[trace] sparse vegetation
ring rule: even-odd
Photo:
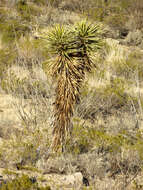
[[[49,190],[74,189],[109,190],[138,190],[143,188],[142,180],[143,174],[143,139],[143,58],[143,4],[142,0],[88,0],[73,0],[69,1],[61,0],[9,0],[0,0],[0,189],[14,190],[18,189]],[[77,173],[81,175],[79,180],[73,175]]]

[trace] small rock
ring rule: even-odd
[[[87,178],[85,177],[83,177],[83,181],[82,179],[84,185],[87,186],[89,186],[89,182]]]
[[[6,184],[6,181],[4,180],[2,175],[0,175],[0,186],[1,188],[2,184]]]
[[[32,183],[36,183],[37,181],[36,177],[31,177],[30,180]]]

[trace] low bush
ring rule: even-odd
[[[14,58],[15,60],[16,53],[12,51],[9,50],[9,48],[2,48],[4,49],[0,49],[0,80],[4,79],[5,77],[6,72],[8,68],[12,65]]]
[[[27,3],[29,2],[24,0],[19,0],[16,4],[16,9],[19,15],[22,19],[23,20],[25,20],[29,22],[30,21],[32,21],[34,16],[39,16],[41,15],[43,8],[42,10],[41,6],[37,6],[37,5],[31,2]],[[43,2],[41,1],[41,3],[45,3]]]
[[[1,156],[0,160],[6,165],[4,166],[15,167],[20,170],[21,169],[26,165],[31,166],[35,166],[37,161],[45,154],[45,150],[49,148],[48,132],[43,126],[42,130],[41,128],[34,129],[30,128],[29,129],[25,127],[18,135],[13,133],[9,138],[9,140],[3,139],[3,143],[1,144],[1,148],[0,152]]]
[[[50,186],[44,187],[39,187],[38,182],[37,184],[36,178],[30,178],[30,177],[26,175],[22,175],[21,177],[18,177],[10,181],[8,181],[4,183],[3,182],[0,186],[0,190],[51,190]]]
[[[131,99],[134,103],[136,107],[137,106],[137,102],[134,96],[130,96],[126,91],[127,91],[129,87],[125,80],[119,77],[115,78],[113,78],[110,83],[104,86],[98,87],[94,89],[88,91],[88,87],[86,85],[82,90],[81,92],[82,94],[81,102],[77,105],[76,110],[76,114],[84,119],[89,119],[93,121],[95,121],[98,116],[107,117],[110,115],[115,114],[122,111],[130,111],[131,105]]]
[[[133,51],[129,53],[127,58],[124,61],[120,62],[116,60],[115,60],[113,64],[114,64],[114,68],[116,75],[122,77],[126,79],[126,84],[127,82],[129,86],[134,83],[136,86],[137,81],[137,77],[139,81],[139,83],[140,83],[143,77],[143,72],[142,74],[143,67],[141,63],[142,63],[143,57],[142,52],[137,50],[133,48]],[[136,80],[136,83],[133,82],[135,82]]]
[[[10,93],[14,95],[19,96],[26,98],[29,98],[33,96],[38,95],[42,97],[48,97],[48,93],[45,86],[46,86],[45,83],[39,80],[32,81],[30,82],[28,78],[19,79],[14,73],[11,73],[9,77],[9,74],[8,77],[2,80],[1,85],[2,89],[7,93]]]
[[[128,45],[137,46],[143,48],[143,42],[142,44],[143,38],[143,32],[140,30],[134,30],[136,31],[129,32],[129,33],[125,39],[125,43]]]
[[[0,29],[2,33],[2,40],[4,43],[8,43],[11,42],[9,43],[15,42],[15,40],[20,38],[21,36],[25,36],[27,34],[31,31],[31,29],[28,23],[25,23],[23,22],[19,19],[11,18],[13,19],[9,18],[7,20],[7,18],[3,20],[0,24]]]

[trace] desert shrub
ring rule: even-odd
[[[37,6],[33,5],[35,4],[29,3],[27,2],[29,1],[23,0],[19,0],[16,5],[17,10],[22,19],[29,21],[31,21],[34,15],[35,16],[39,16],[42,12],[42,11],[41,7]]]
[[[20,133],[19,131],[19,135],[13,133],[9,139],[10,140],[4,140],[4,142],[1,146],[1,161],[5,163],[8,166],[12,166],[18,168],[16,169],[21,169],[26,165],[31,166],[35,166],[36,162],[41,158],[45,151],[49,146],[48,134],[47,129],[41,127],[34,128],[30,127],[28,128],[24,127]]]
[[[62,1],[59,6],[60,9],[65,10],[77,12],[82,11],[82,7],[85,5],[85,1],[80,2],[82,1],[73,0],[71,1]]]
[[[12,93],[14,95],[21,96],[25,98],[29,98],[35,95],[40,95],[42,97],[47,97],[48,95],[45,83],[39,80],[31,81],[32,82],[28,81],[31,79],[25,78],[21,79],[17,77],[14,73],[10,73],[10,75],[7,74],[7,78],[4,78],[1,83],[1,86],[4,91],[8,93]]]
[[[143,4],[141,0],[135,0],[133,4],[133,1],[131,0],[124,1],[122,0],[114,1],[110,0],[112,1],[107,1],[109,2],[107,7],[106,9],[108,13],[104,18],[104,22],[112,26],[117,28],[122,31],[123,29],[127,29],[132,30],[141,29],[143,24],[142,22],[143,12]]]
[[[9,135],[6,139],[10,138],[6,142],[8,143],[1,147],[2,154],[1,161],[9,165],[13,164],[20,163],[22,166],[26,164],[31,165],[35,165],[36,163],[40,158],[44,154],[45,150],[49,148],[49,136],[48,138],[49,132],[47,127],[49,120],[50,122],[50,115],[51,111],[50,107],[50,103],[49,99],[43,97],[41,93],[37,94],[39,86],[41,89],[41,83],[37,82],[33,84],[31,91],[31,94],[27,94],[30,92],[25,89],[25,80],[22,80],[15,78],[15,86],[12,87],[7,89],[9,93],[10,92],[13,93],[14,97],[16,96],[18,97],[15,102],[13,102],[12,106],[15,111],[15,114],[18,116],[21,127],[17,131],[10,129],[12,130],[7,130]],[[20,94],[15,94],[18,90]],[[6,153],[8,157],[6,158],[4,154]],[[23,99],[25,98],[30,98],[28,99]],[[44,84],[43,87],[44,89]]]
[[[79,121],[81,120],[78,118],[73,118],[73,129],[72,134],[73,140],[72,138],[72,143],[70,143],[67,139],[66,145],[67,151],[69,151],[70,153],[70,151],[74,154],[86,153],[87,152],[91,150],[89,149],[91,149],[93,145],[88,133],[89,131],[88,132],[89,127],[84,127]],[[70,140],[71,142],[71,139]]]
[[[129,15],[130,26],[129,26],[131,30],[139,29],[139,30],[143,28],[143,2],[140,0],[135,0],[133,4],[132,0],[128,0],[127,3],[128,1],[129,6],[125,7],[127,8],[127,13],[128,11]],[[135,27],[132,27],[133,26]]]
[[[119,78],[114,78],[112,79],[110,84],[105,85],[105,86],[93,89],[88,91],[88,87],[86,85],[82,90],[81,92],[82,94],[81,102],[77,105],[76,109],[76,113],[78,116],[83,118],[86,119],[94,120],[96,118],[100,115],[106,117],[109,115],[114,114],[122,110],[123,111],[129,111],[131,106],[131,104],[130,100],[133,99],[134,101],[134,97],[130,96],[126,93],[127,88],[128,90],[128,85],[124,79],[117,77]]]
[[[126,16],[121,14],[108,14],[110,15],[104,18],[104,22],[108,25],[115,28],[115,29],[119,29],[120,32],[119,37],[121,37],[121,34],[124,28],[125,28],[124,24],[126,19]]]
[[[142,48],[143,46],[142,42],[143,40],[143,32],[139,30],[134,30],[136,31],[129,32],[129,33],[125,39],[125,43],[128,45],[138,46]]]
[[[74,117],[73,136],[74,137],[70,148],[74,150],[71,151],[74,153],[80,154],[78,153],[84,153],[96,149],[97,147],[103,149],[103,151],[112,152],[120,152],[122,146],[124,147],[132,145],[134,142],[130,135],[127,131],[122,131],[122,130],[116,134],[111,134],[107,132],[103,126],[100,130],[100,128],[96,127],[92,124],[84,122],[80,122],[80,119]]]
[[[13,42],[14,42],[15,39],[19,39],[21,36],[25,36],[27,33],[31,31],[29,24],[25,23],[18,19],[10,18],[12,19],[8,18],[7,20],[7,18],[3,20],[0,24],[0,29],[2,32],[2,40],[4,43]]]
[[[5,182],[7,183],[2,183],[0,189],[3,190],[28,190],[26,189],[31,190],[49,190],[51,189],[50,186],[44,187],[39,187],[38,183],[37,183],[36,179],[31,177],[31,178],[27,175],[23,175],[20,177],[18,177],[10,181]]]
[[[10,92],[14,92],[13,93],[15,92],[18,93],[22,92],[20,93],[23,93],[23,89],[20,90],[20,86],[21,88],[24,84],[24,79],[20,80],[13,74],[11,72],[11,76],[8,80],[8,77],[6,80],[6,78],[2,80],[1,85],[3,90],[8,93]]]
[[[123,2],[122,0],[114,1],[110,0],[110,1],[97,0],[96,2],[91,1],[91,6],[87,9],[85,10],[91,18],[95,20],[102,21],[107,24],[115,28],[117,28],[119,29],[123,27],[125,19],[126,19],[126,15],[124,13],[124,6],[126,7]]]
[[[114,66],[115,64],[114,68],[117,76],[123,77],[127,79],[125,80],[132,84],[136,84],[137,81],[136,80],[138,77],[140,83],[143,77],[142,72],[142,68],[143,70],[142,64],[141,64],[143,59],[142,52],[138,51],[139,50],[135,50],[131,52],[130,52],[127,58],[127,59],[123,60],[125,61],[123,62],[114,61]]]
[[[8,48],[2,48],[4,49],[0,49],[0,79],[2,80],[4,77],[8,68],[11,66],[16,55],[17,54],[13,51],[12,51]]]
[[[98,126],[94,124],[89,123],[88,121],[82,120],[79,118],[73,118],[73,136],[72,143],[67,142],[66,147],[66,151],[72,153],[74,156],[74,158],[70,158],[71,162],[70,168],[82,172],[86,176],[91,177],[96,176],[95,180],[98,178],[107,176],[115,179],[118,175],[122,175],[125,178],[129,179],[130,182],[130,176],[138,175],[141,170],[143,162],[142,161],[142,140],[141,133],[137,130],[132,133],[126,127],[124,130],[120,129],[117,133],[112,133],[108,128],[111,123],[107,123],[107,127],[105,126]],[[66,164],[64,166],[64,171],[67,171]],[[63,166],[62,162],[59,164]],[[62,158],[57,158],[60,160]],[[56,168],[58,167],[56,164]]]

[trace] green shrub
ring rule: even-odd
[[[1,80],[6,77],[5,76],[7,70],[12,64],[14,60],[16,54],[15,52],[10,50],[11,49],[5,48],[1,49],[0,50],[0,78]]]
[[[96,147],[103,147],[110,152],[120,152],[122,147],[126,149],[134,150],[137,151],[140,156],[141,160],[143,160],[143,150],[142,146],[143,142],[142,137],[142,131],[136,131],[136,133],[131,135],[127,130],[121,130],[116,134],[111,134],[102,127],[103,128],[95,127],[95,126],[91,124],[81,123],[79,118],[74,118],[74,122],[73,133],[74,134],[73,147],[71,147],[75,150],[73,152],[79,153],[83,153],[84,152],[89,151]]]
[[[33,179],[31,178],[27,175],[23,175],[20,177],[18,177],[14,179],[11,181],[7,181],[6,185],[5,183],[2,183],[1,188],[0,186],[0,190],[51,190],[50,186],[44,187],[39,187],[38,183],[37,182],[33,177]]]
[[[35,6],[37,5],[32,3],[28,3],[28,1],[24,0],[19,0],[17,3],[16,8],[17,6],[17,10],[22,19],[26,20],[27,21],[31,21],[33,20],[33,16],[39,16],[42,12],[42,11],[41,7],[37,6]],[[41,3],[44,3],[44,1],[41,1]]]
[[[136,154],[140,155],[140,159],[142,160],[143,156],[142,141],[140,133],[136,132],[136,133],[131,135],[129,131],[126,129],[119,129],[119,131],[115,133],[106,129],[106,126],[97,126],[79,118],[73,118],[73,131],[72,136],[73,134],[72,144],[71,142],[71,138],[66,144],[66,149],[68,152],[72,152],[72,154],[81,154],[93,151],[94,150],[99,150],[100,152],[101,148],[103,152],[110,153],[110,154],[121,153],[123,149],[126,150],[137,151],[138,153]]]
[[[121,0],[116,1],[110,0],[106,2],[102,0],[97,0],[96,2],[92,1],[91,2],[92,6],[90,6],[90,8],[84,10],[87,11],[91,18],[97,20],[105,22],[105,23],[117,28],[121,28],[124,23],[124,19],[126,18],[125,12],[124,14],[124,9],[128,6]]]
[[[14,42],[14,40],[18,39],[22,36],[25,36],[28,32],[32,31],[31,30],[29,26],[29,24],[25,23],[18,19],[12,18],[7,18],[3,20],[0,24],[0,31],[2,31],[2,40],[4,43],[13,42]]]
[[[73,118],[73,128],[72,135],[73,137],[72,142],[71,144],[71,139],[67,140],[66,145],[66,147],[67,151],[72,152],[74,154],[86,153],[86,152],[90,151],[90,150],[93,146],[92,139],[91,141],[90,135],[88,130],[89,128],[87,127],[86,129],[80,122],[80,118]]]
[[[20,79],[16,77],[12,72],[9,77],[7,73],[7,77],[4,78],[1,83],[1,86],[4,91],[8,93],[10,92],[19,94],[22,93],[23,93],[23,89],[25,81],[25,77],[24,79]]]

